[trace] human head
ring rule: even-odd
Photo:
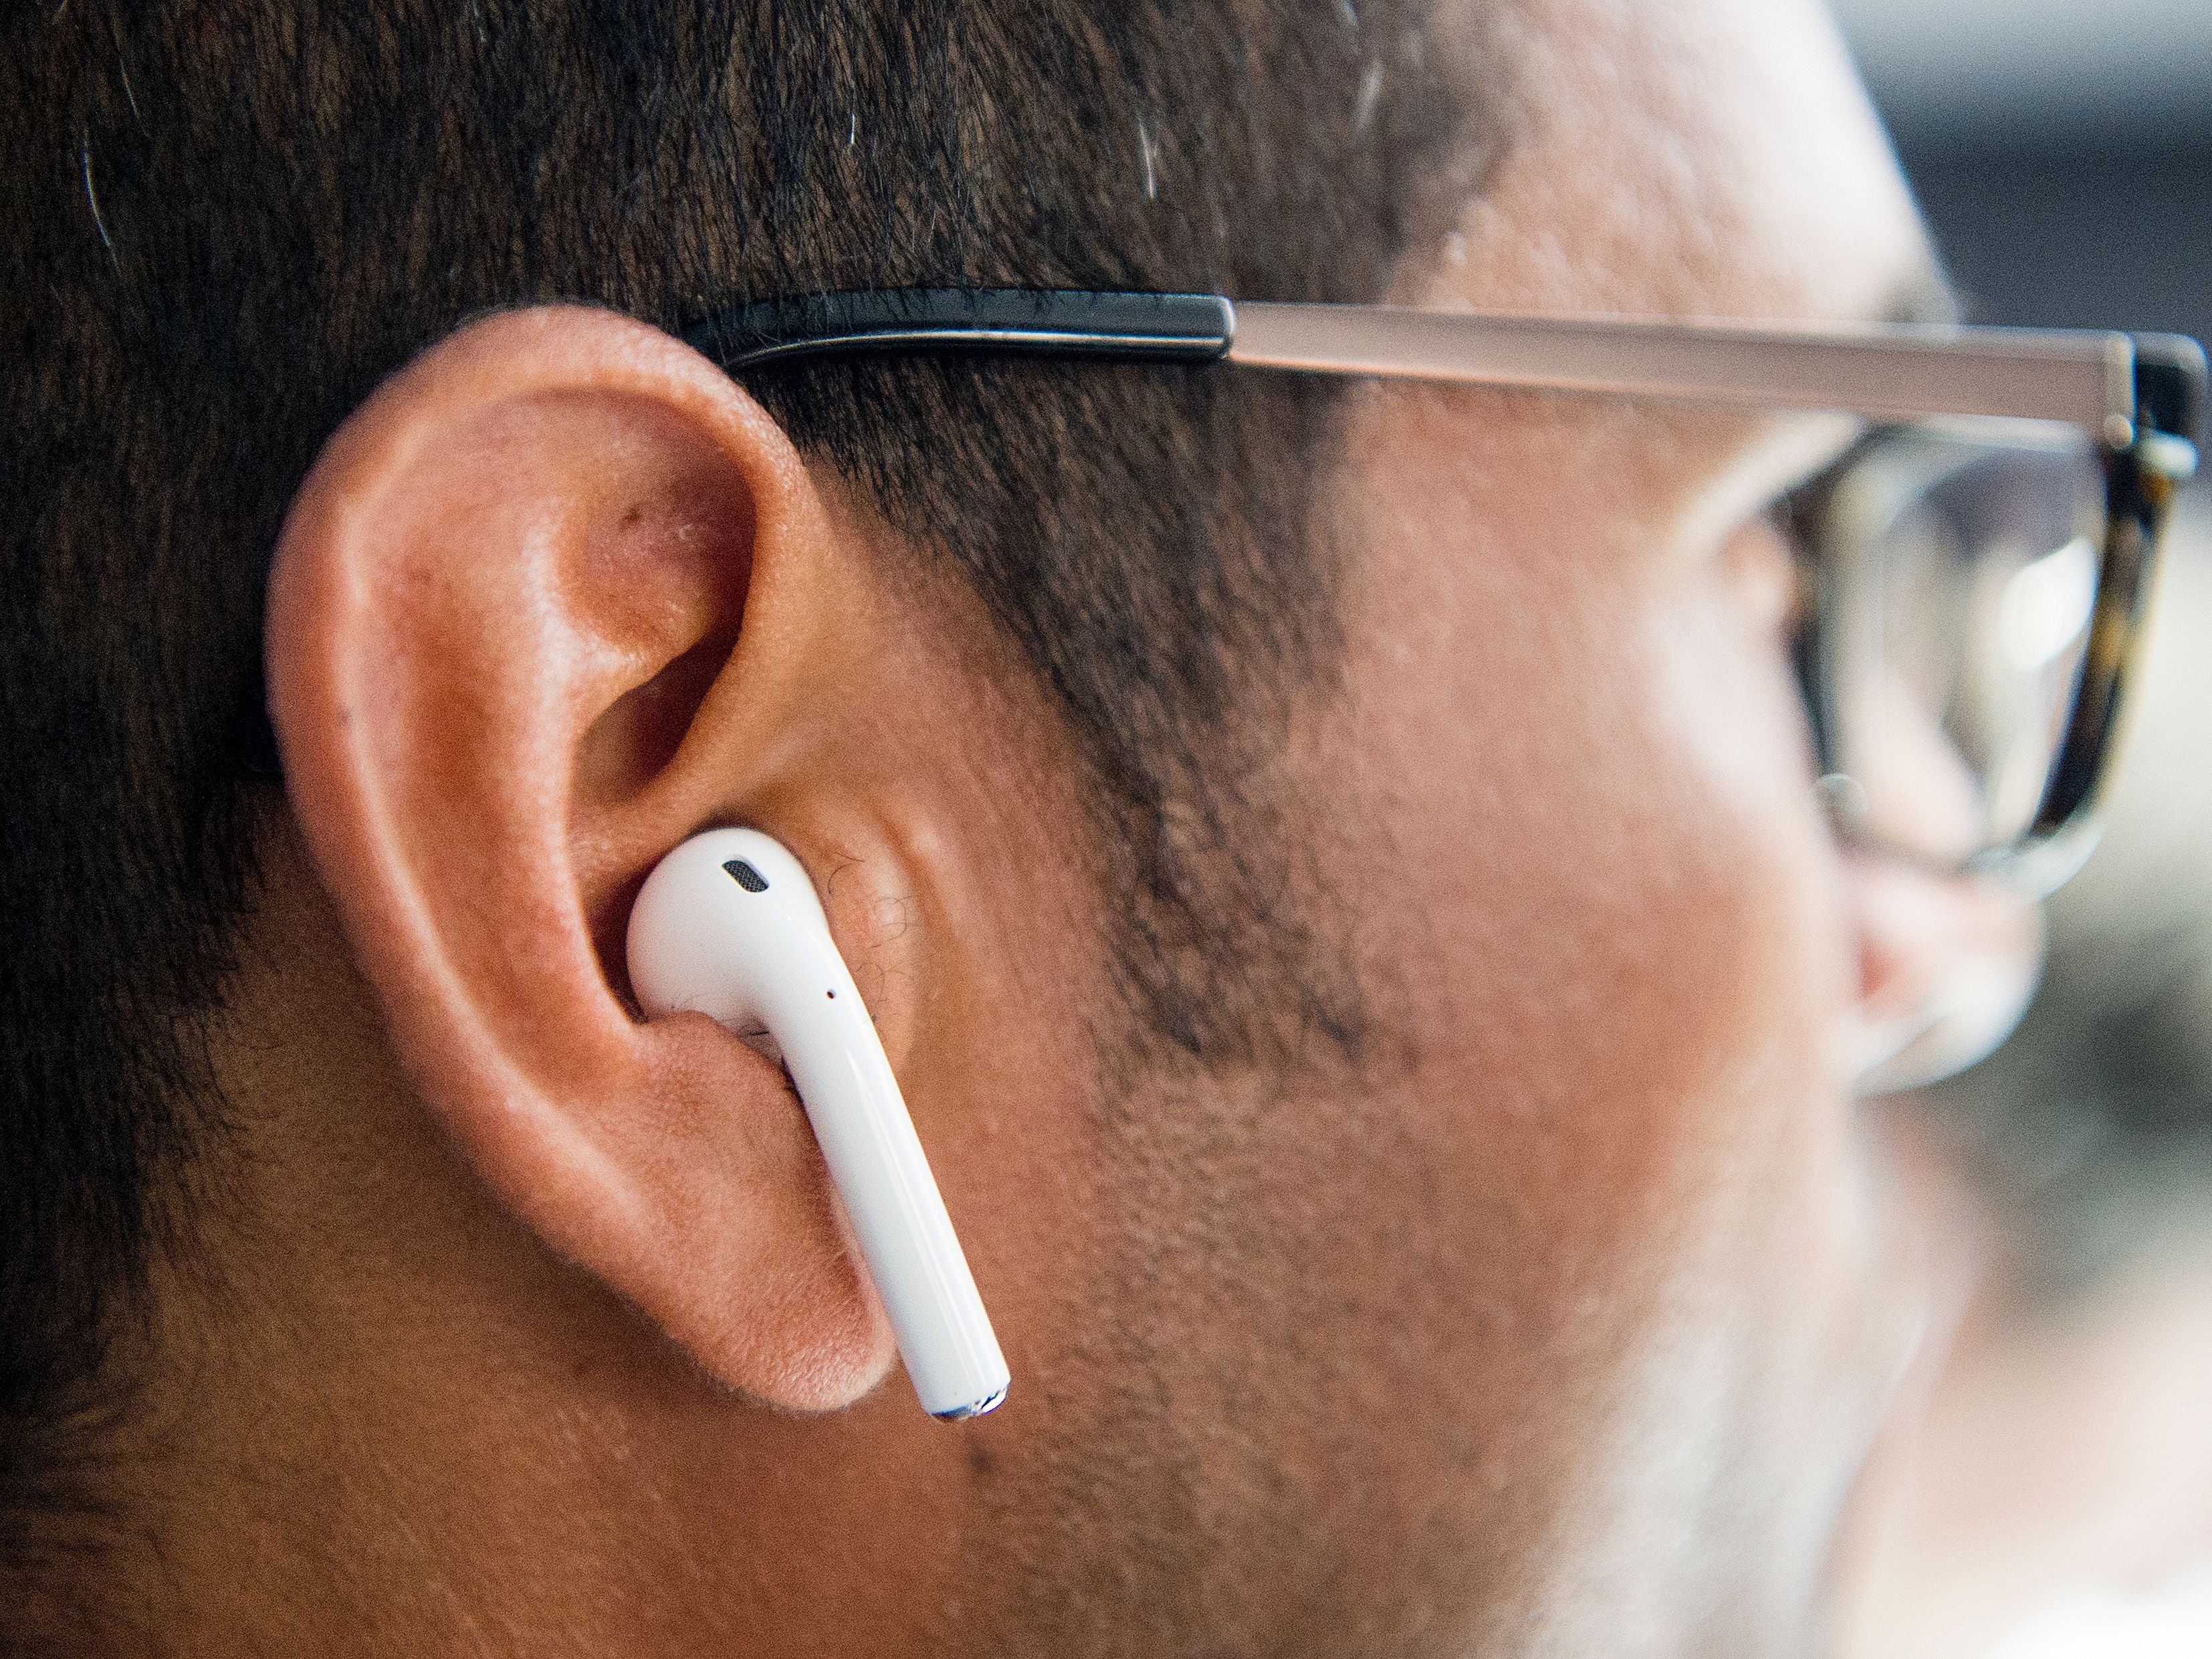
[[[1859,1387],[1893,1339],[1861,1323],[1874,1227],[1833,1035],[1855,1005],[1863,938],[1806,780],[1771,538],[1729,531],[1784,482],[1741,422],[1607,405],[1038,365],[848,367],[739,390],[655,331],[747,295],[913,281],[1090,283],[1513,307],[1829,316],[1884,309],[1923,258],[1887,156],[1818,19],[1741,8],[1691,21],[1529,5],[1394,16],[1374,6],[1264,15],[769,16],[481,9],[422,27],[295,12],[165,30],[76,6],[54,19],[39,147],[9,173],[28,239],[10,361],[31,366],[14,568],[40,654],[8,729],[40,793],[6,863],[40,950],[18,987],[16,1106],[44,1176],[13,1194],[50,1256],[11,1258],[31,1542],[99,1545],[154,1605],[137,1534],[186,1583],[219,1540],[261,1539],[263,1595],[298,1631],[391,1577],[460,1583],[435,1625],[564,1567],[520,1609],[632,1646],[799,1613],[861,1646],[1200,1635],[1236,1648],[1575,1633],[1573,1619],[1646,1618],[1654,1637],[1786,1631],[1802,1615],[1872,1411]],[[709,1029],[632,1025],[615,946],[627,898],[658,854],[708,821],[771,830],[815,869],[1008,1341],[1016,1403],[961,1434],[911,1420],[794,1107],[773,1072]],[[265,1496],[325,1449],[354,1474],[318,1545],[271,1543]],[[288,793],[237,778],[254,733],[264,577],[284,526],[266,653]],[[1650,1550],[1654,1512],[1698,1516]]]

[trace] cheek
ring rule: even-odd
[[[1662,562],[1643,547],[1633,513],[1573,518],[1486,503],[1463,518],[1504,528],[1446,551],[1429,538],[1400,540],[1353,611],[1352,709],[1330,752],[1358,759],[1334,780],[1346,835],[1370,841],[1350,866],[1390,872],[1360,896],[1367,936],[1389,942],[1369,961],[1370,981],[1394,981],[1414,1050],[1432,1064],[1491,1061],[1496,1080],[1482,1095],[1498,1111],[1578,1125],[1617,1115],[1608,1102],[1701,1097],[1784,1031],[1811,1052],[1811,1027],[1832,1018],[1849,986],[1834,854],[1813,795],[1803,723],[1763,561],[1734,556]],[[1638,1139],[1656,1125],[1622,1105],[1613,1131]]]
[[[1399,1385],[1397,1411],[1459,1423],[1440,1443],[1481,1446],[1468,1524],[1492,1524],[1509,1492],[1562,1495],[1548,1537],[1609,1553],[1629,1529],[1649,1553],[1726,1548],[1691,1525],[1655,1540],[1652,1515],[1746,1516],[1745,1492],[1790,1486],[1791,1434],[1830,1416],[1832,1378],[1850,1354],[1866,1254],[1857,1143],[1829,1048],[1851,981],[1833,852],[1811,792],[1802,718],[1770,607],[1725,560],[1661,568],[1620,520],[1528,520],[1492,502],[1457,521],[1505,526],[1488,546],[1384,538],[1354,610],[1352,704],[1340,744],[1357,738],[1358,764],[1332,779],[1351,867],[1389,872],[1359,898],[1366,982],[1400,1023],[1387,1121],[1330,1178],[1366,1182],[1368,1244],[1442,1321],[1434,1345],[1399,1343],[1431,1370]],[[1802,1514],[1825,1513],[1846,1459],[1842,1452],[1808,1478]]]
[[[998,1536],[1038,1563],[996,1592],[1114,1608],[1256,1648],[1297,1608],[1315,1652],[1512,1636],[1515,1620],[1633,1619],[1696,1586],[1686,1560],[1753,1559],[1729,1526],[1780,1524],[1765,1498],[1799,1481],[1851,1281],[1833,1219],[1850,1184],[1846,1109],[1825,1079],[1823,1036],[1846,959],[1792,696],[1771,625],[1718,562],[1658,575],[1635,541],[1632,514],[1568,520],[1551,502],[1418,499],[1399,492],[1405,517],[1360,535],[1337,696],[1314,701],[1285,755],[1282,790],[1330,885],[1293,907],[1331,963],[1355,963],[1374,1031],[1356,1067],[1304,1075],[1133,1079],[1102,1115],[1090,1163],[1104,1172],[1059,1260],[1068,1300],[1024,1375],[1036,1431],[994,1478]],[[1823,1516],[1833,1508],[1832,1458],[1793,1510]],[[1598,1627],[1560,1646],[1607,1651],[1618,1631]],[[1748,1602],[1729,1584],[1701,1604]]]

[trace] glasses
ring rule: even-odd
[[[1838,463],[1779,504],[1808,578],[1794,647],[1820,764],[1819,790],[1841,833],[1858,844],[1943,873],[1982,872],[2048,891],[2086,857],[2122,690],[2139,652],[2148,580],[2174,495],[2193,471],[2207,376],[2203,350],[2181,337],[1940,326],[1689,325],[1626,319],[1512,317],[1336,304],[1239,303],[1212,295],[915,289],[813,295],[748,304],[706,318],[685,338],[733,376],[862,354],[959,352],[1200,366],[1213,363],[1852,415],[1867,426]]]

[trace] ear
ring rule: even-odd
[[[547,1243],[635,1304],[722,1380],[774,1404],[811,1410],[849,1403],[885,1375],[895,1351],[799,1106],[778,1067],[699,1014],[640,1024],[629,998],[620,946],[631,898],[658,858],[701,827],[744,817],[776,833],[760,809],[791,790],[778,767],[821,684],[840,673],[838,622],[853,609],[851,559],[783,432],[736,384],[672,337],[611,313],[556,307],[498,316],[448,337],[379,390],[331,441],[301,491],[276,556],[266,647],[270,702],[294,811],[413,1085],[492,1190]]]

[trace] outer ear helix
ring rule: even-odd
[[[802,865],[779,843],[757,830],[722,829],[696,836],[663,858],[641,890],[629,919],[626,949],[631,983],[647,1017],[696,1010],[735,1030],[764,1024],[780,1047],[890,1322],[910,1379],[925,1409],[942,1419],[962,1419],[992,1411],[1005,1397],[1011,1376],[874,1026],[832,938],[819,899]]]

